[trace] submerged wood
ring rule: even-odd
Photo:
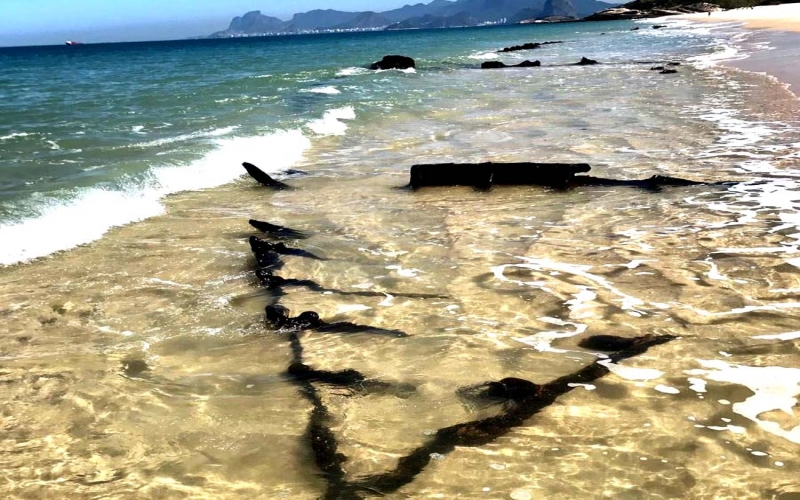
[[[243,162],[242,164],[251,177],[264,186],[279,190],[287,189],[291,189],[291,187],[284,183],[276,180],[251,163]]]
[[[273,252],[282,255],[291,255],[314,259],[315,260],[329,260],[310,252],[300,249],[289,247],[282,243],[274,243],[263,240],[255,236],[251,236],[249,239],[250,246],[253,253],[266,252]]]
[[[251,219],[247,222],[253,227],[260,231],[273,237],[284,239],[305,239],[309,237],[308,234],[302,231],[273,224],[267,222]]]
[[[638,188],[654,192],[660,191],[664,187],[680,187],[706,185],[719,186],[727,186],[735,184],[737,182],[729,181],[704,182],[668,176],[658,175],[654,175],[648,178],[638,180],[612,179],[589,176],[576,176],[572,179],[567,187],[595,186],[599,187],[608,186],[618,186]]]
[[[288,308],[276,304],[265,307],[266,323],[271,329],[287,334],[293,358],[285,374],[311,406],[304,439],[309,447],[316,467],[322,474],[326,486],[321,498],[328,500],[357,500],[369,496],[391,493],[412,482],[429,464],[435,456],[449,453],[461,446],[483,446],[525,424],[528,419],[556,401],[558,397],[571,391],[579,384],[589,383],[611,372],[606,363],[615,363],[646,352],[649,348],[670,341],[676,337],[649,335],[629,339],[607,336],[587,339],[586,344],[596,349],[614,351],[603,360],[598,360],[570,374],[541,385],[523,379],[510,377],[473,386],[470,392],[476,397],[489,399],[502,404],[498,415],[448,426],[437,430],[427,442],[398,459],[396,466],[386,472],[350,479],[344,468],[349,458],[340,451],[338,438],[333,429],[333,417],[324,402],[318,384],[348,391],[381,392],[393,394],[398,397],[409,397],[417,390],[412,384],[391,383],[370,379],[355,369],[329,370],[314,369],[303,362],[304,349],[298,332],[309,329],[342,333],[366,332],[402,336],[407,334],[397,330],[385,330],[346,322],[328,323],[321,320],[316,312],[306,311],[295,317],[290,317]],[[293,280],[272,276],[272,270],[281,266],[281,250],[303,251],[251,237],[249,243],[261,267],[259,279],[267,288],[286,286],[290,283],[315,288],[320,286],[309,280]],[[520,178],[520,174],[489,164],[479,164],[478,174],[482,183],[488,171],[488,186],[496,176],[504,182]],[[588,165],[563,165],[559,178],[563,180],[590,169]],[[531,180],[529,171],[522,179]],[[449,170],[458,166],[450,163]],[[538,164],[537,169],[547,164]]]
[[[517,163],[487,163],[469,164],[453,163],[412,165],[410,172],[410,182],[408,186],[412,189],[416,189],[427,186],[448,186],[461,185],[472,186],[482,189],[488,189],[495,185],[535,185],[555,187],[561,187],[566,186],[576,173],[587,172],[592,168],[587,164],[544,163],[521,162]]]
[[[407,293],[389,292],[369,291],[365,290],[347,291],[331,288],[324,287],[312,280],[302,279],[285,278],[275,275],[269,269],[260,269],[256,271],[256,276],[262,286],[266,289],[275,292],[280,295],[284,294],[282,289],[288,287],[302,287],[312,291],[324,294],[334,294],[346,296],[377,297],[389,297],[418,298],[427,299],[431,298],[442,299],[450,297],[444,295],[420,293]]]
[[[265,309],[266,325],[279,333],[295,332],[309,330],[314,330],[319,332],[347,334],[358,333],[367,333],[400,337],[409,337],[406,333],[399,330],[389,329],[356,324],[349,322],[333,322],[329,323],[322,320],[315,311],[305,311],[295,317],[290,317],[288,308],[277,305],[268,305]]]
[[[428,466],[435,456],[448,454],[458,447],[470,447],[486,445],[505,435],[515,428],[523,426],[528,419],[554,403],[561,396],[571,391],[580,384],[590,383],[610,373],[607,363],[615,363],[642,354],[653,347],[674,340],[676,336],[666,335],[644,335],[619,344],[626,344],[625,348],[574,372],[542,385],[516,378],[508,378],[495,382],[491,381],[480,385],[488,396],[505,402],[499,414],[486,418],[457,424],[437,430],[429,441],[399,459],[394,469],[362,478],[355,481],[348,481],[345,476],[335,476],[328,481],[326,493],[321,497],[327,499],[362,498],[362,495],[383,495],[391,493],[410,483]],[[317,457],[318,463],[329,463],[334,457]]]
[[[453,163],[413,165],[410,170],[410,182],[407,187],[414,189],[429,186],[455,186],[459,185],[472,186],[486,191],[495,185],[535,185],[560,189],[580,187],[612,187],[617,186],[638,188],[655,192],[664,187],[673,187],[707,185],[732,185],[736,183],[732,181],[705,182],[661,175],[654,175],[645,179],[614,179],[575,174],[587,172],[592,168],[587,164],[535,163],[494,163],[489,162],[476,164],[459,164]]]
[[[358,371],[353,369],[334,371],[314,369],[303,363],[293,362],[287,370],[287,375],[298,381],[317,382],[358,392],[391,394],[401,398],[407,398],[417,390],[413,384],[387,382],[369,378]]]

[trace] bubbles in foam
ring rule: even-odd
[[[480,60],[487,60],[494,59],[498,57],[498,54],[495,52],[490,52],[483,52],[472,54],[469,56],[467,56],[471,59]]]
[[[356,118],[354,107],[349,106],[347,107],[326,111],[322,118],[309,122],[307,126],[315,133],[319,135],[344,135],[347,129],[347,125],[340,120],[351,120]]]
[[[718,382],[743,385],[754,394],[741,402],[733,403],[732,408],[734,412],[756,423],[763,430],[800,445],[800,425],[785,430],[779,423],[762,418],[763,414],[777,410],[794,417],[793,408],[797,403],[797,398],[800,394],[800,370],[793,368],[774,367],[770,366],[756,367],[729,364],[718,360],[697,360],[703,368],[684,371],[688,374]]]
[[[219,137],[227,135],[237,130],[238,126],[230,126],[216,129],[204,130],[172,137],[168,137],[146,142],[135,143],[124,147],[127,148],[145,148],[156,147],[174,143],[182,142],[194,139]]]
[[[349,67],[341,70],[337,72],[337,76],[352,76],[364,74],[368,73],[371,70],[361,67]]]
[[[0,240],[4,241],[0,254],[0,264],[8,265],[46,255],[98,239],[111,227],[161,214],[164,208],[155,199],[140,193],[130,193],[94,188],[79,193],[77,197],[66,204],[54,202],[45,205],[39,217],[16,224],[0,226]]]
[[[23,137],[27,137],[31,135],[33,135],[32,134],[24,132],[15,132],[5,136],[0,136],[0,140],[4,141],[16,138]]]
[[[336,87],[330,86],[326,86],[322,87],[316,87],[308,89],[301,89],[300,92],[303,93],[309,93],[326,94],[333,95],[342,93]]]

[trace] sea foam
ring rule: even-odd
[[[39,207],[37,216],[24,220],[0,225],[0,265],[9,265],[41,257],[99,239],[111,228],[162,214],[165,206],[159,201],[164,196],[183,191],[205,189],[228,183],[241,176],[243,172],[239,165],[243,159],[254,161],[266,172],[277,172],[287,169],[300,160],[311,143],[299,130],[273,132],[267,136],[222,138],[214,140],[216,148],[197,161],[183,166],[157,166],[152,168],[144,181],[129,184],[120,189],[98,187],[76,190],[68,201],[52,199]]]
[[[313,120],[309,122],[307,126],[315,133],[319,135],[344,135],[347,129],[347,125],[340,120],[353,120],[356,116],[354,108],[350,106],[346,107],[326,111],[321,119]]]

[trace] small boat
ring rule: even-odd
[[[82,42],[75,41],[71,40],[68,40],[64,43],[69,46],[78,45],[82,45]]]

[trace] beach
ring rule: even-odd
[[[800,56],[800,7],[796,4],[785,4],[773,6],[761,6],[750,9],[745,8],[711,13],[710,17],[706,14],[696,14],[677,16],[675,18],[704,23],[741,23],[745,28],[761,31],[760,35],[770,40],[770,50],[756,52],[745,59],[729,62],[731,66],[750,71],[768,74],[789,85],[791,90],[796,93],[800,87],[800,69],[789,62]]]
[[[800,123],[800,102],[781,80],[734,68],[767,52],[794,50],[793,37],[667,17],[664,29],[648,29],[653,20],[94,46],[0,50],[0,146],[4,161],[0,174],[0,396],[3,400],[0,493],[9,498],[409,498],[730,498],[787,500],[799,494],[798,347],[800,324]],[[599,180],[642,180],[657,175],[691,181],[669,185],[590,183],[571,186],[446,186],[405,189],[414,163],[585,162]],[[333,327],[280,328],[264,319],[266,307],[283,306],[291,319],[311,310]],[[665,340],[642,349],[603,349],[584,341],[596,335]],[[370,72],[365,66],[392,52],[416,57],[416,70]],[[251,162],[292,189],[260,187],[240,165]],[[303,232],[282,239],[256,229],[251,218]],[[518,62],[539,59],[541,67],[480,70],[482,61]],[[527,52],[503,53],[504,46],[559,40]],[[252,237],[287,246],[278,252],[253,250]],[[264,274],[284,280],[279,287],[265,285]],[[673,62],[676,74],[650,69]],[[581,56],[602,63],[579,67]]]

